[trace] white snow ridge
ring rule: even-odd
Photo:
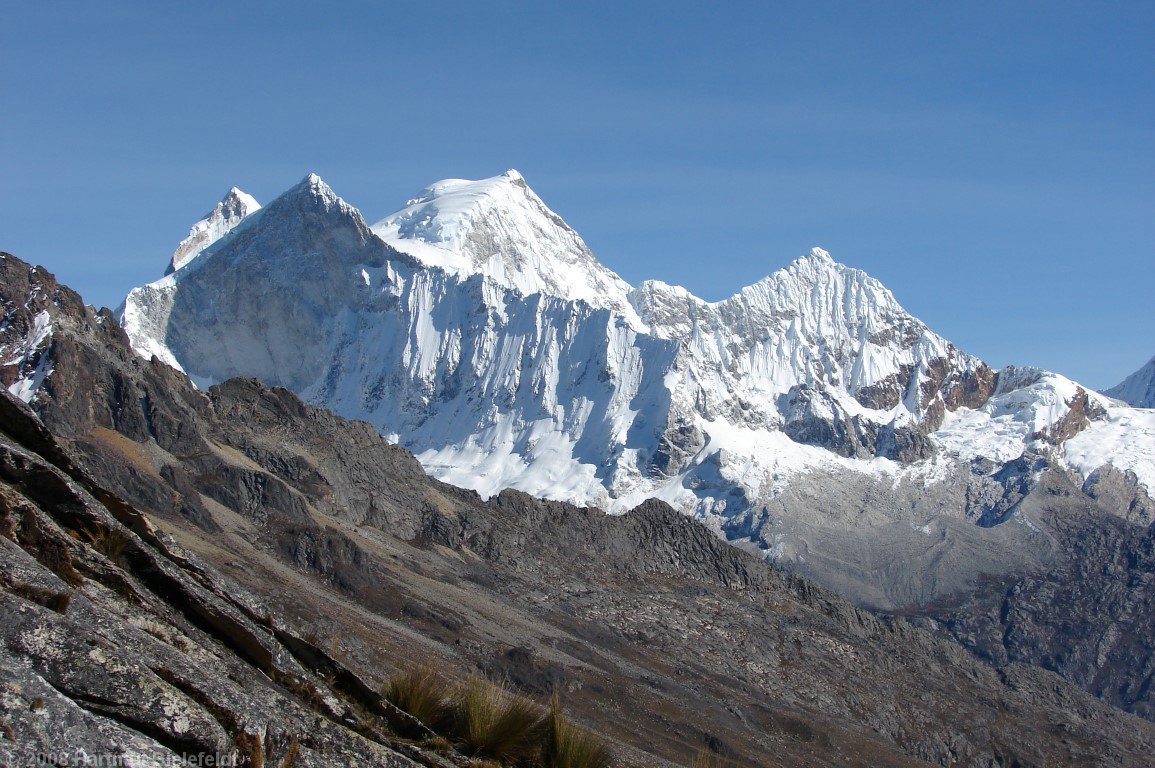
[[[1005,549],[970,522],[987,513],[1006,479],[999,467],[1026,456],[1087,475],[1103,464],[1115,464],[1155,489],[1155,437],[1145,416],[1052,373],[1014,369],[997,372],[940,337],[904,310],[884,285],[817,248],[724,301],[705,302],[684,289],[649,280],[635,289],[596,260],[579,235],[543,203],[515,170],[489,179],[440,181],[373,226],[312,175],[215,244],[174,262],[172,275],[130,293],[121,314],[135,349],[179,366],[201,384],[247,374],[290,388],[308,401],[371,423],[415,453],[432,475],[488,495],[507,487],[621,513],[652,495],[702,519],[726,537],[805,570],[821,550],[862,583],[871,581],[869,536],[901,537],[928,552],[927,520],[942,517],[980,557],[966,579],[1023,545],[1028,526],[1004,526]],[[232,221],[220,205],[204,232]],[[1120,444],[1145,446],[1121,459]],[[949,589],[952,581],[936,578],[928,589]]]

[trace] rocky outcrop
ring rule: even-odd
[[[804,386],[795,386],[784,398],[782,431],[795,442],[822,447],[841,456],[860,459],[879,457],[910,463],[933,457],[937,451],[923,428],[910,424],[898,424],[894,421],[881,425],[858,414],[850,415],[828,392]]]
[[[0,664],[1,754],[23,764],[73,764],[85,758],[162,767],[182,758],[197,764],[253,764],[253,749],[271,760],[281,760],[293,743],[297,765],[321,766],[349,758],[365,765],[404,766],[416,764],[397,751],[405,747],[375,734],[389,727],[387,707],[376,694],[345,690],[331,680],[356,677],[331,659],[322,662],[299,651],[291,629],[275,624],[257,599],[225,580],[150,524],[149,519],[98,484],[75,463],[60,460],[68,452],[37,427],[36,418],[5,393],[0,444],[0,585]]]

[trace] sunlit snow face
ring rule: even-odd
[[[1002,390],[983,408],[948,410],[938,388],[984,369],[907,313],[884,286],[860,271],[839,264],[819,248],[723,302],[704,302],[682,288],[649,281],[634,289],[596,261],[579,237],[530,190],[518,173],[478,181],[450,180],[436,184],[367,232],[362,217],[313,176],[257,216],[246,213],[232,235],[221,235],[191,267],[131,294],[123,313],[136,349],[182,365],[200,382],[247,372],[290,385],[309,400],[371,422],[418,453],[430,472],[488,494],[510,485],[543,496],[620,509],[653,495],[704,515],[732,515],[777,495],[811,472],[851,472],[869,478],[943,480],[978,455],[1002,462],[1015,458],[1042,432],[1063,419],[1077,386],[1040,375],[1014,383],[1006,373]],[[937,457],[906,464],[872,457],[882,428],[922,430],[936,407],[943,426],[932,436]],[[1091,425],[1068,450],[1068,460],[1082,471],[1114,450],[1104,424],[1124,435],[1138,426],[1107,420]],[[183,296],[203,296],[213,307],[173,315]],[[802,445],[786,435],[806,433],[828,442]],[[222,229],[248,203],[217,216]],[[809,419],[815,430],[784,430]]]

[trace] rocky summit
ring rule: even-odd
[[[1082,546],[1088,559],[1067,558],[1070,569],[1008,582],[993,578],[961,599],[915,616],[877,615],[735,546],[662,500],[645,501],[621,516],[509,490],[487,496],[430,478],[413,454],[383,438],[376,426],[307,404],[290,390],[250,378],[233,378],[199,389],[177,368],[137,354],[112,312],[96,312],[44,270],[0,254],[4,384],[0,399],[0,597],[7,603],[0,629],[0,758],[23,765],[47,755],[64,765],[81,753],[141,766],[185,764],[442,766],[479,764],[381,694],[393,674],[424,662],[462,681],[483,674],[542,702],[554,692],[573,720],[609,745],[619,766],[752,765],[964,766],[1147,765],[1155,742],[1155,724],[1118,707],[1148,715],[1151,552],[1133,476],[1106,469],[1081,484],[1076,471],[1042,463],[993,470],[1058,552]],[[331,235],[334,253],[356,245],[383,258],[377,276],[406,263],[416,281],[419,265],[356,225]],[[261,237],[250,215],[227,238],[240,247]],[[1070,616],[1081,616],[1086,637],[1069,631]],[[184,266],[211,265],[212,247]],[[181,317],[180,289],[171,292],[173,317]],[[327,214],[356,221],[333,200]]]

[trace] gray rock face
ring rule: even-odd
[[[1155,719],[1155,693],[1152,683],[1155,672],[1155,641],[1149,628],[1155,625],[1155,527],[1137,528],[1110,515],[1088,513],[1080,497],[1060,473],[1048,473],[1042,481],[1046,492],[1033,494],[1023,502],[1047,522],[1059,548],[1079,555],[1057,560],[1053,567],[1017,577],[984,579],[973,593],[960,596],[959,602],[930,606],[920,612],[976,653],[997,663],[1021,662],[1056,671],[1113,704],[1150,719]],[[1094,477],[1099,487],[1126,484],[1126,477]]]
[[[301,653],[310,644],[256,612],[257,600],[222,579],[158,530],[140,513],[98,485],[38,426],[33,415],[6,394],[1,405],[3,434],[0,438],[0,587],[0,715],[4,737],[0,748],[20,764],[74,764],[83,757],[135,765],[170,765],[180,757],[204,764],[252,764],[254,748],[269,760],[280,760],[294,742],[300,765],[330,765],[334,759],[351,759],[363,765],[414,766],[388,738],[360,735],[383,727],[391,713],[377,693],[350,685],[356,676],[322,653]]]
[[[212,749],[240,755],[260,733],[260,749],[275,763],[296,739],[300,765],[407,765],[439,759],[393,740],[387,729],[399,718],[373,690],[390,672],[425,657],[464,677],[472,667],[502,674],[532,690],[559,689],[574,715],[616,745],[621,766],[685,765],[701,746],[746,765],[1144,765],[1155,742],[1155,725],[1112,708],[1052,673],[1012,661],[998,668],[900,619],[881,619],[802,579],[787,577],[657,501],[619,517],[508,491],[489,499],[428,479],[412,455],[381,438],[372,427],[305,405],[288,391],[237,378],[201,394],[166,366],[133,356],[122,334],[90,311],[55,307],[54,369],[34,402],[38,415],[7,395],[0,398],[0,542],[5,548],[0,639],[5,680],[25,691],[50,686],[63,698],[44,700],[77,723],[67,731],[26,728],[21,744],[103,748],[113,739],[153,756]],[[5,723],[25,723],[21,694],[0,694]],[[88,653],[88,669],[76,671],[75,655]]]
[[[796,442],[822,447],[849,458],[863,458],[882,457],[908,463],[930,458],[936,454],[935,447],[921,428],[892,423],[880,425],[857,414],[852,416],[846,413],[828,392],[802,385],[792,388],[785,398],[783,432]]]

